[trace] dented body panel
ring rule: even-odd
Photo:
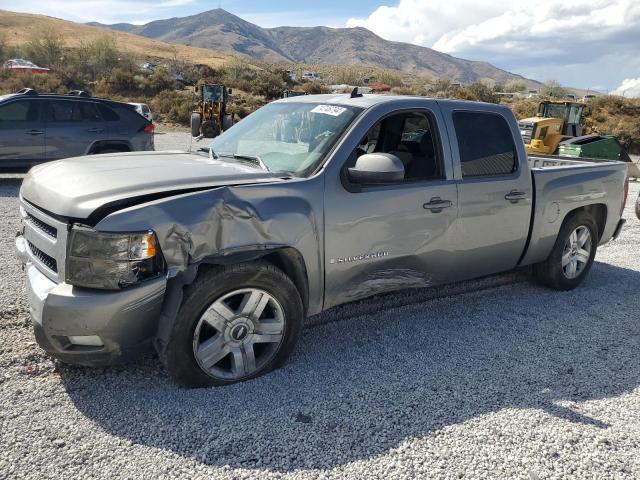
[[[619,226],[626,166],[619,162],[559,162],[549,167],[526,155],[515,118],[508,108],[496,105],[406,97],[325,95],[292,98],[279,101],[358,106],[362,111],[333,146],[320,166],[306,177],[285,177],[250,166],[216,160],[192,153],[118,154],[54,162],[32,170],[24,181],[20,194],[25,209],[36,217],[17,241],[19,257],[28,265],[30,302],[39,327],[38,340],[50,353],[69,360],[68,350],[55,338],[93,334],[107,338],[102,349],[86,349],[74,356],[88,363],[108,362],[120,355],[122,335],[132,311],[137,312],[145,331],[136,330],[136,341],[144,337],[162,350],[182,302],[182,289],[194,281],[202,264],[224,265],[254,260],[278,253],[288,262],[290,275],[299,291],[308,316],[339,304],[398,289],[424,287],[490,274],[542,261],[548,256],[565,217],[577,208],[590,208],[601,228],[600,243],[608,241]],[[99,232],[154,232],[167,269],[151,290],[146,283],[109,294],[127,296],[127,300],[105,304],[105,293],[80,288],[47,278],[46,266],[28,244],[33,240],[45,250],[47,245],[35,226],[55,220],[58,230],[77,224],[88,225]],[[345,183],[345,170],[357,145],[375,123],[386,116],[409,110],[425,111],[432,116],[444,173],[439,179],[353,189]],[[517,170],[502,177],[462,178],[453,114],[459,110],[490,112],[506,119],[517,149]],[[434,199],[446,200],[451,205],[441,210],[427,208]],[[104,321],[92,321],[91,294]],[[508,195],[516,190],[523,195],[517,201],[508,201]],[[65,263],[64,253],[57,252],[57,263]],[[71,321],[61,304],[74,313]]]

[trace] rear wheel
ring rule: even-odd
[[[197,137],[200,135],[201,121],[201,117],[200,113],[192,113],[190,122],[191,128],[191,133],[192,137]]]
[[[546,286],[560,290],[571,290],[580,285],[590,270],[595,257],[598,243],[598,231],[593,217],[585,212],[580,212],[566,219],[556,240],[553,250],[544,262],[534,265],[534,273],[539,281]]]
[[[199,387],[230,384],[260,376],[280,366],[286,359],[295,346],[301,330],[303,313],[301,300],[297,290],[291,281],[282,271],[267,263],[257,262],[205,271],[185,292],[185,296],[167,346],[164,358],[165,366],[174,380],[187,387]]]

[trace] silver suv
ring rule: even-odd
[[[52,94],[41,94],[31,89],[23,89],[15,94],[0,96],[0,168],[28,167],[38,163],[70,157],[92,154],[150,150],[154,150],[154,125],[142,116],[129,104],[93,97],[84,92],[74,91],[66,95]]]

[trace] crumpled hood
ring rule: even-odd
[[[161,194],[178,194],[186,190],[219,186],[281,181],[278,175],[250,166],[210,159],[202,155],[177,151],[162,152],[143,152],[119,153],[71,158],[48,163],[32,168],[22,183],[21,196],[31,203],[57,215],[82,219],[87,218],[97,209],[107,204],[138,197]]]

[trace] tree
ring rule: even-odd
[[[512,79],[507,81],[504,87],[504,92],[511,93],[523,92],[526,91],[526,83],[522,80],[516,79]]]
[[[24,51],[29,60],[43,67],[55,68],[62,62],[64,43],[63,37],[52,28],[46,28],[42,30],[34,30],[31,34],[24,48]]]
[[[567,89],[562,86],[558,81],[554,80],[549,80],[544,86],[541,90],[540,93],[544,96],[560,98],[564,97],[568,94]]]

